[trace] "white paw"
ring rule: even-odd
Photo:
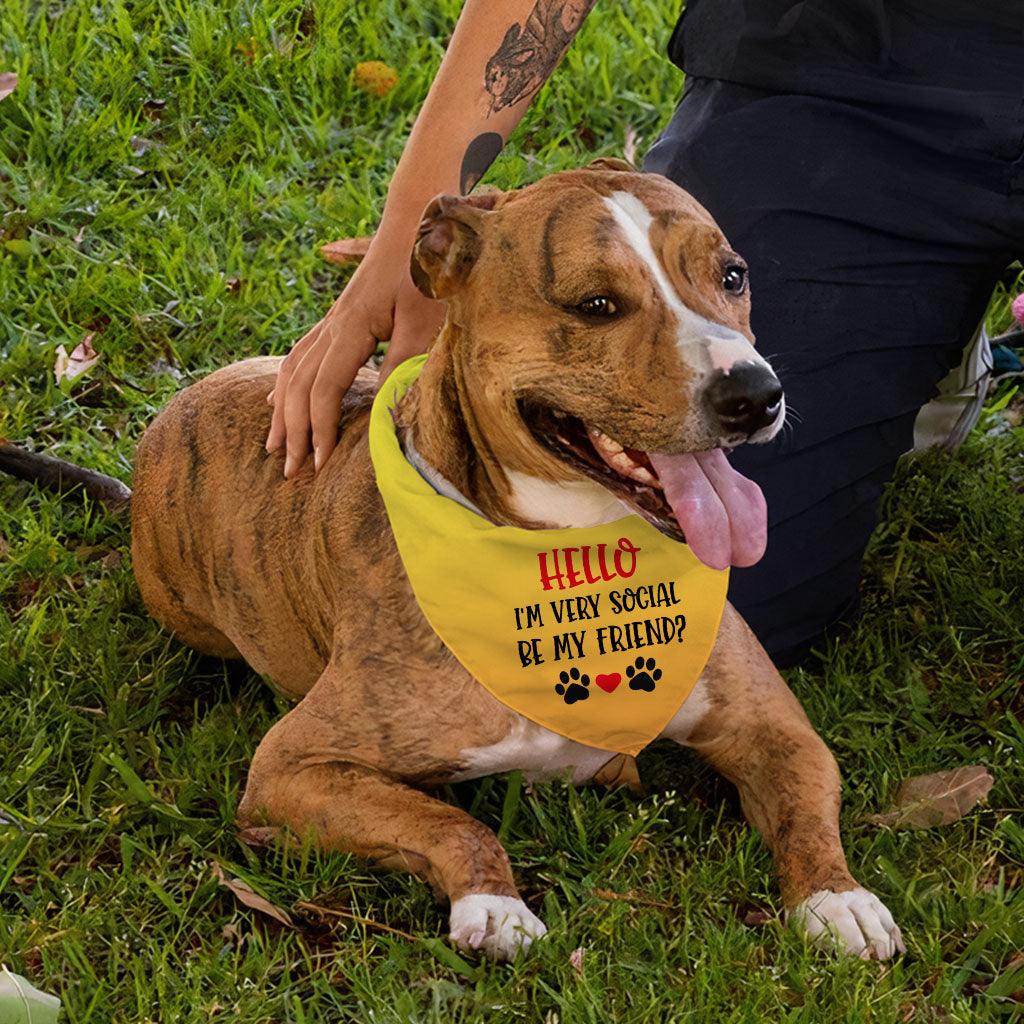
[[[461,897],[452,904],[450,915],[450,939],[463,951],[481,950],[494,959],[511,960],[521,951],[526,952],[534,939],[542,937],[547,931],[545,926],[519,898],[479,893]]]
[[[816,892],[788,913],[788,919],[796,928],[819,945],[830,946],[864,959],[887,959],[905,950],[900,931],[887,907],[873,894],[861,887],[838,894],[828,889]]]

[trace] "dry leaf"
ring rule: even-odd
[[[11,94],[17,86],[18,79],[16,74],[9,72],[0,73],[0,100],[2,100]]]
[[[582,977],[583,973],[583,967],[585,952],[584,947],[577,947],[570,955],[570,964],[578,977]]]
[[[137,157],[143,155],[150,150],[159,147],[159,143],[138,135],[134,135],[130,137],[129,143],[132,151]]]
[[[219,864],[213,863],[213,872],[220,885],[230,890],[237,899],[244,905],[276,920],[285,926],[295,928],[294,924],[289,914],[252,890],[248,884],[240,879],[227,877]]]
[[[150,97],[144,100],[141,110],[143,116],[149,120],[159,120],[166,105],[166,100],[159,98]]]
[[[251,63],[256,59],[258,48],[258,42],[255,36],[251,36],[246,40],[241,41],[236,44],[236,49],[242,56],[246,60]]]
[[[761,909],[750,909],[744,915],[743,920],[743,924],[748,927],[760,927],[769,923],[772,919],[772,915]]]
[[[343,265],[352,262],[359,262],[367,253],[373,236],[340,239],[323,245],[320,250],[322,255],[331,262]]]
[[[282,830],[274,826],[253,826],[241,829],[237,833],[237,838],[247,845],[255,847],[270,847],[276,844],[281,837]]]
[[[915,777],[902,782],[896,792],[891,810],[871,816],[866,820],[876,824],[892,828],[908,827],[921,828],[949,824],[961,818],[978,803],[986,798],[994,782],[993,778],[985,768],[975,765]]]
[[[353,80],[355,85],[365,92],[382,97],[386,95],[394,88],[398,80],[398,73],[394,68],[380,61],[368,61],[357,64],[353,73]]]
[[[64,380],[71,381],[87,371],[96,363],[100,356],[95,350],[92,344],[94,333],[90,333],[77,345],[69,356],[64,346],[58,346],[54,367],[55,382],[59,384]]]
[[[624,147],[623,154],[626,161],[635,166],[636,162],[637,134],[635,130],[631,125],[627,125],[625,131]]]

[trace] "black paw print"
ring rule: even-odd
[[[568,705],[587,699],[590,695],[589,687],[590,683],[590,677],[582,673],[575,667],[567,671],[562,671],[559,676],[560,682],[556,684],[554,688],[557,694],[563,697],[564,702]]]
[[[650,692],[655,689],[655,685],[662,675],[662,670],[656,667],[656,661],[652,658],[645,659],[639,656],[633,665],[627,667],[625,671],[631,689]]]

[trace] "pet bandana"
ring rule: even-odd
[[[658,736],[689,695],[711,654],[725,602],[729,570],[713,570],[699,561],[685,544],[672,540],[635,514],[595,527],[532,530],[496,525],[457,501],[438,493],[407,459],[396,435],[392,409],[418,376],[426,357],[421,355],[400,365],[382,385],[372,408],[369,437],[376,478],[406,572],[419,605],[431,627],[456,658],[495,698],[525,717],[574,741],[633,756]]]

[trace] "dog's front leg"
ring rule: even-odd
[[[450,928],[452,941],[465,950],[480,950],[497,959],[511,959],[547,930],[519,897],[506,853],[493,832],[468,814],[361,762],[375,739],[366,735],[372,719],[330,704],[331,684],[322,677],[307,697],[268,732],[256,751],[237,817],[238,826],[266,825],[285,826],[301,837],[310,834],[323,849],[351,852],[390,867],[409,871],[428,881],[437,892],[451,901]]]
[[[855,955],[885,959],[904,949],[900,932],[887,908],[874,895],[859,885],[849,872],[839,833],[840,779],[834,757],[812,727],[800,705],[746,625],[732,608],[727,606],[715,650],[697,689],[666,731],[667,736],[693,748],[738,787],[745,816],[764,836],[774,856],[789,919],[812,938],[835,942]]]

